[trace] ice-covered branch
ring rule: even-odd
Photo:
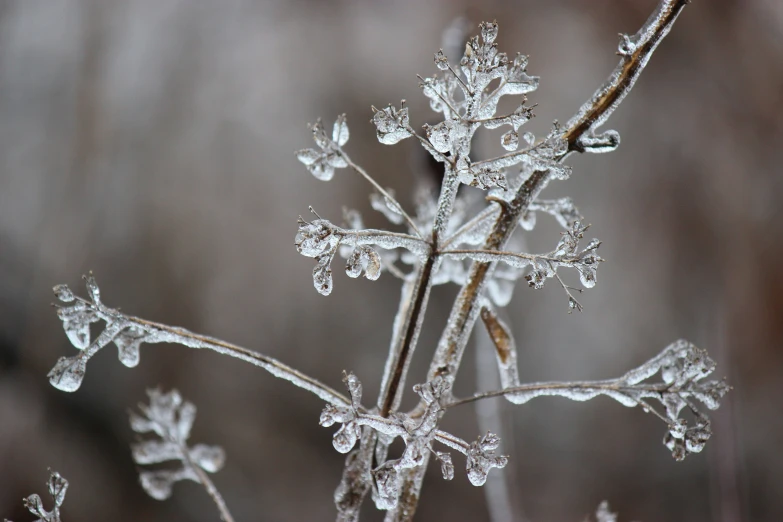
[[[130,423],[132,430],[139,434],[154,433],[158,437],[137,442],[132,445],[133,460],[142,466],[173,461],[179,461],[180,466],[176,469],[159,469],[152,471],[139,471],[140,484],[150,496],[158,500],[165,500],[171,496],[173,484],[182,480],[190,480],[201,484],[215,503],[223,522],[234,522],[223,498],[206,473],[216,473],[224,466],[225,454],[221,447],[201,444],[189,446],[188,439],[196,416],[196,407],[191,403],[183,400],[177,390],[165,393],[157,389],[147,390],[150,404],[138,404],[142,415],[130,412]]]
[[[601,395],[607,396],[628,407],[641,406],[645,412],[651,412],[668,424],[668,430],[664,442],[677,460],[681,460],[691,453],[700,452],[711,434],[709,418],[695,405],[694,400],[698,401],[711,411],[720,407],[720,401],[730,388],[723,380],[703,380],[714,371],[716,364],[705,351],[684,340],[679,340],[666,347],[661,353],[649,361],[618,378],[598,381],[552,382],[525,384],[477,394],[472,397],[454,401],[445,407],[449,408],[491,397],[502,396],[516,404],[523,404],[534,398],[544,396],[558,396],[577,401],[585,401]],[[689,428],[686,420],[680,417],[681,411],[687,408],[692,412],[696,424]],[[650,405],[650,400],[661,403],[662,410],[658,411]],[[516,368],[501,367],[501,379],[504,372],[516,372]],[[649,382],[656,374],[660,374],[660,381]]]
[[[597,128],[604,124],[630,91],[659,44],[668,33],[683,8],[691,0],[663,0],[635,35],[621,35],[618,53],[621,57],[620,62],[606,81],[566,124],[567,130],[563,135],[568,144],[568,152],[605,152],[613,150],[619,145],[620,137],[615,131],[607,131],[602,134],[596,134]]]
[[[58,472],[50,470],[50,476],[47,482],[47,489],[54,502],[54,505],[51,511],[44,510],[42,498],[37,494],[32,494],[22,500],[24,504],[30,513],[40,518],[34,522],[62,522],[60,514],[60,509],[64,501],[69,482],[61,476]],[[12,522],[7,520],[4,522]]]
[[[139,361],[141,343],[171,343],[199,349],[207,349],[243,360],[264,369],[276,377],[286,380],[328,402],[344,405],[350,403],[345,396],[322,383],[275,359],[236,345],[217,339],[188,331],[183,328],[170,326],[127,315],[102,303],[98,286],[93,276],[88,274],[85,278],[89,299],[78,297],[65,284],[54,287],[55,296],[66,305],[57,305],[57,314],[70,341],[80,352],[75,356],[61,357],[48,375],[51,385],[63,391],[73,392],[79,388],[84,378],[88,360],[104,347],[111,343],[117,347],[120,362],[128,367],[136,367]],[[105,322],[104,330],[91,342],[90,324]]]

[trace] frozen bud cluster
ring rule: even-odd
[[[538,289],[542,288],[546,279],[554,277],[558,266],[566,266],[574,268],[579,272],[581,284],[586,288],[595,287],[598,264],[604,260],[596,252],[602,243],[597,239],[592,239],[582,251],[578,250],[579,240],[584,237],[584,233],[590,225],[584,226],[577,219],[563,234],[555,250],[545,256],[541,256],[533,261],[533,269],[525,278],[529,286]]]
[[[381,273],[382,257],[371,245],[376,245],[386,249],[408,248],[417,253],[423,252],[426,248],[426,244],[411,236],[387,234],[382,231],[368,230],[346,230],[336,226],[324,219],[317,219],[312,222],[305,221],[300,215],[298,232],[295,237],[295,245],[299,254],[316,259],[316,266],[313,271],[313,282],[317,291],[323,295],[330,295],[333,285],[331,265],[335,255],[338,251],[347,258],[345,270],[349,277],[356,278],[363,274],[368,280],[377,280]],[[351,217],[354,222],[361,223],[357,212]],[[396,255],[388,256],[391,262],[395,261]]]
[[[48,375],[51,384],[60,390],[72,392],[79,388],[86,372],[86,362],[105,345],[113,342],[117,348],[119,360],[127,367],[135,367],[139,361],[139,348],[142,342],[151,342],[149,332],[138,326],[130,323],[116,310],[107,307],[100,301],[100,291],[94,277],[90,274],[84,278],[90,300],[76,297],[67,285],[58,285],[54,287],[55,296],[65,305],[57,305],[57,314],[62,322],[65,333],[72,345],[81,351],[76,356],[60,358]],[[106,322],[105,328],[94,340],[91,336],[91,323]]]
[[[349,138],[349,132],[345,115],[340,115],[333,126],[332,137],[329,138],[320,119],[310,126],[317,149],[310,148],[299,150],[296,154],[298,160],[303,163],[316,178],[327,182],[333,178],[335,169],[346,168],[348,165],[339,148],[346,144]]]
[[[189,446],[187,442],[196,416],[196,407],[191,403],[183,400],[181,396],[176,390],[166,393],[154,389],[147,391],[149,398],[149,405],[140,404],[141,415],[134,413],[130,413],[130,425],[134,432],[142,434],[153,433],[156,437],[133,444],[132,451],[134,461],[140,466],[176,461],[179,465],[172,469],[159,469],[152,471],[140,471],[139,477],[141,485],[150,496],[158,500],[165,500],[171,496],[173,483],[182,480],[190,480],[201,483],[199,469],[213,474],[223,467],[225,460],[225,453],[221,447],[201,444]]]
[[[47,487],[49,494],[53,499],[54,505],[51,511],[46,510],[43,506],[43,502],[41,498],[38,494],[33,494],[23,499],[25,507],[34,515],[40,517],[34,522],[62,522],[60,513],[60,509],[64,501],[69,482],[57,472],[50,470],[50,476],[47,482]]]
[[[413,389],[420,397],[425,407],[419,416],[413,417],[398,412],[386,418],[364,410],[360,404],[362,392],[361,384],[354,374],[348,373],[343,378],[351,397],[351,406],[327,404],[321,414],[319,423],[326,427],[339,423],[340,427],[333,437],[333,445],[340,453],[349,453],[362,437],[362,427],[374,430],[387,444],[397,437],[401,437],[406,446],[400,458],[385,461],[372,470],[373,499],[379,509],[392,509],[397,505],[401,492],[403,470],[423,465],[428,454],[432,454],[440,463],[443,477],[450,481],[454,476],[454,467],[450,453],[435,451],[431,446],[437,441],[461,452],[467,457],[466,469],[471,483],[478,486],[483,485],[490,469],[494,467],[503,468],[508,461],[507,457],[494,455],[500,443],[498,436],[488,433],[471,444],[438,429],[438,423],[443,410],[442,400],[451,393],[451,380],[439,377],[427,383],[415,385]],[[352,452],[348,459],[358,459],[358,453]],[[356,478],[354,473],[347,478]]]
[[[378,140],[383,144],[389,145],[393,145],[406,138],[414,136],[410,128],[408,110],[403,99],[399,111],[390,105],[383,109],[378,109],[372,107],[374,114],[372,121],[376,127]]]
[[[490,469],[497,467],[497,468],[504,468],[508,462],[508,456],[495,456],[495,450],[499,447],[500,439],[490,432],[471,443],[468,453],[467,471],[470,482],[475,486],[480,486],[485,483]]]
[[[666,387],[661,393],[661,401],[665,409],[665,415],[669,422],[669,430],[664,439],[664,443],[672,452],[673,457],[677,460],[683,460],[688,454],[701,452],[712,433],[709,419],[705,414],[697,409],[691,398],[700,402],[710,411],[718,408],[722,399],[730,389],[724,380],[703,380],[714,371],[716,364],[705,351],[681,339],[669,346],[659,361],[661,377]],[[694,424],[690,427],[687,421],[679,416],[686,409],[690,410],[693,416]]]
[[[369,246],[364,245],[355,248],[349,256],[346,265],[346,273],[349,277],[358,278],[364,271],[366,279],[375,280],[380,276],[381,266],[381,259],[379,254]]]

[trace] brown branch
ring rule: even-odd
[[[633,51],[624,55],[615,70],[609,78],[569,121],[563,137],[569,144],[567,152],[556,160],[561,161],[571,152],[584,152],[579,140],[587,134],[591,133],[609,117],[634,85],[656,47],[669,31],[679,13],[689,0],[663,0],[633,38],[635,46]],[[469,336],[480,311],[480,299],[487,277],[493,271],[495,263],[473,262],[468,278],[455,301],[448,322],[432,360],[426,379],[430,380],[438,376],[455,377]],[[535,171],[521,186],[512,201],[502,207],[494,228],[484,246],[484,250],[497,250],[502,249],[531,203],[549,181],[548,171]],[[418,492],[427,465],[406,472],[403,489],[406,493],[404,508],[389,513],[387,520],[411,520],[415,511]]]
[[[691,0],[663,0],[642,27],[630,41],[634,41],[634,50],[628,54],[621,54],[622,59],[605,83],[596,91],[590,100],[583,105],[577,113],[567,124],[567,129],[563,136],[569,143],[569,152],[584,152],[584,149],[579,142],[580,138],[589,132],[593,131],[608,119],[634,85],[655,49],[670,30],[682,9]]]

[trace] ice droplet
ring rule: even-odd
[[[207,472],[214,473],[220,470],[223,466],[225,462],[225,452],[220,446],[211,446],[203,444],[197,444],[189,452],[190,457],[196,464]]]
[[[56,388],[62,391],[71,392],[78,390],[84,378],[86,370],[86,361],[84,357],[78,355],[73,357],[61,357],[56,364],[48,374],[49,382]]]
[[[318,263],[313,271],[313,280],[314,286],[319,293],[325,296],[329,296],[333,288],[332,271],[330,265],[332,257],[329,253],[316,258]]]

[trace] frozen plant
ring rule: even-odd
[[[535,115],[526,97],[538,88],[538,78],[529,74],[526,55],[509,56],[497,50],[498,23],[481,23],[479,34],[467,40],[462,57],[452,61],[441,49],[433,57],[438,74],[420,79],[420,88],[441,120],[414,130],[406,103],[371,109],[376,135],[381,144],[392,145],[406,139],[418,142],[444,169],[439,195],[417,194],[415,211],[409,211],[345,152],[350,136],[346,115],[339,115],[329,131],[320,120],[309,126],[316,146],[298,151],[297,157],[318,180],[329,181],[338,171],[351,170],[372,184],[371,206],[401,230],[366,229],[358,212],[347,209],[340,225],[313,210],[299,217],[294,242],[297,252],[315,261],[311,279],[316,290],[327,297],[334,289],[333,265],[344,258],[346,275],[376,280],[385,273],[401,280],[402,292],[379,393],[374,403],[363,403],[363,388],[357,375],[345,373],[346,395],[275,359],[228,342],[132,316],[104,304],[94,276],[86,276],[87,297],[79,297],[63,284],[54,289],[60,304],[57,311],[69,340],[80,352],[60,359],[48,375],[53,386],[70,393],[81,387],[88,361],[109,343],[117,348],[120,361],[129,368],[139,364],[140,345],[164,342],[217,351],[246,361],[311,392],[326,403],[319,424],[338,427],[332,439],[335,450],[346,454],[345,467],[334,496],[338,521],[355,521],[368,494],[390,522],[413,519],[429,458],[436,458],[446,481],[456,476],[452,452],[463,454],[465,474],[473,485],[482,486],[493,468],[503,468],[510,458],[502,454],[500,437],[489,432],[467,440],[439,428],[444,413],[459,405],[499,396],[519,405],[542,395],[556,395],[581,402],[603,394],[628,407],[639,406],[665,423],[664,443],[677,461],[702,450],[712,431],[705,410],[716,409],[729,388],[723,381],[707,380],[716,367],[705,351],[679,340],[645,363],[615,379],[585,382],[520,383],[517,363],[519,356],[509,327],[498,318],[497,309],[509,303],[515,283],[522,279],[533,289],[540,289],[553,279],[566,294],[568,312],[584,310],[576,294],[596,285],[601,241],[584,237],[589,228],[571,198],[541,199],[541,192],[553,181],[568,180],[573,170],[563,162],[571,154],[612,152],[621,142],[617,131],[599,130],[630,90],[659,43],[669,31],[687,0],[664,0],[635,35],[622,35],[618,49],[620,63],[606,81],[564,126],[556,122],[545,136],[537,137],[521,128]],[[134,459],[141,465],[177,460],[180,466],[174,471],[141,471],[141,483],[154,498],[168,498],[173,481],[187,478],[202,483],[215,501],[224,520],[231,520],[226,507],[205,472],[215,472],[224,462],[219,448],[186,445],[196,409],[175,393],[152,392],[142,417],[132,416],[133,430],[159,436],[133,446]],[[433,285],[458,284],[459,292],[432,357],[425,382],[412,387],[420,401],[411,411],[399,411],[407,376],[426,312]],[[474,326],[480,317],[491,338],[503,388],[457,399],[451,392]],[[529,253],[520,251],[517,232],[534,230],[538,215],[551,215],[563,229],[551,252]],[[500,142],[505,154],[481,159],[472,149],[475,133],[502,128]],[[514,99],[516,108],[508,114],[497,113],[502,98]],[[399,437],[406,447],[398,458],[390,456],[390,444]],[[599,521],[615,520],[604,503],[595,515]],[[570,287],[563,278],[578,277],[582,288]],[[101,323],[101,333],[91,339],[91,324]]]

